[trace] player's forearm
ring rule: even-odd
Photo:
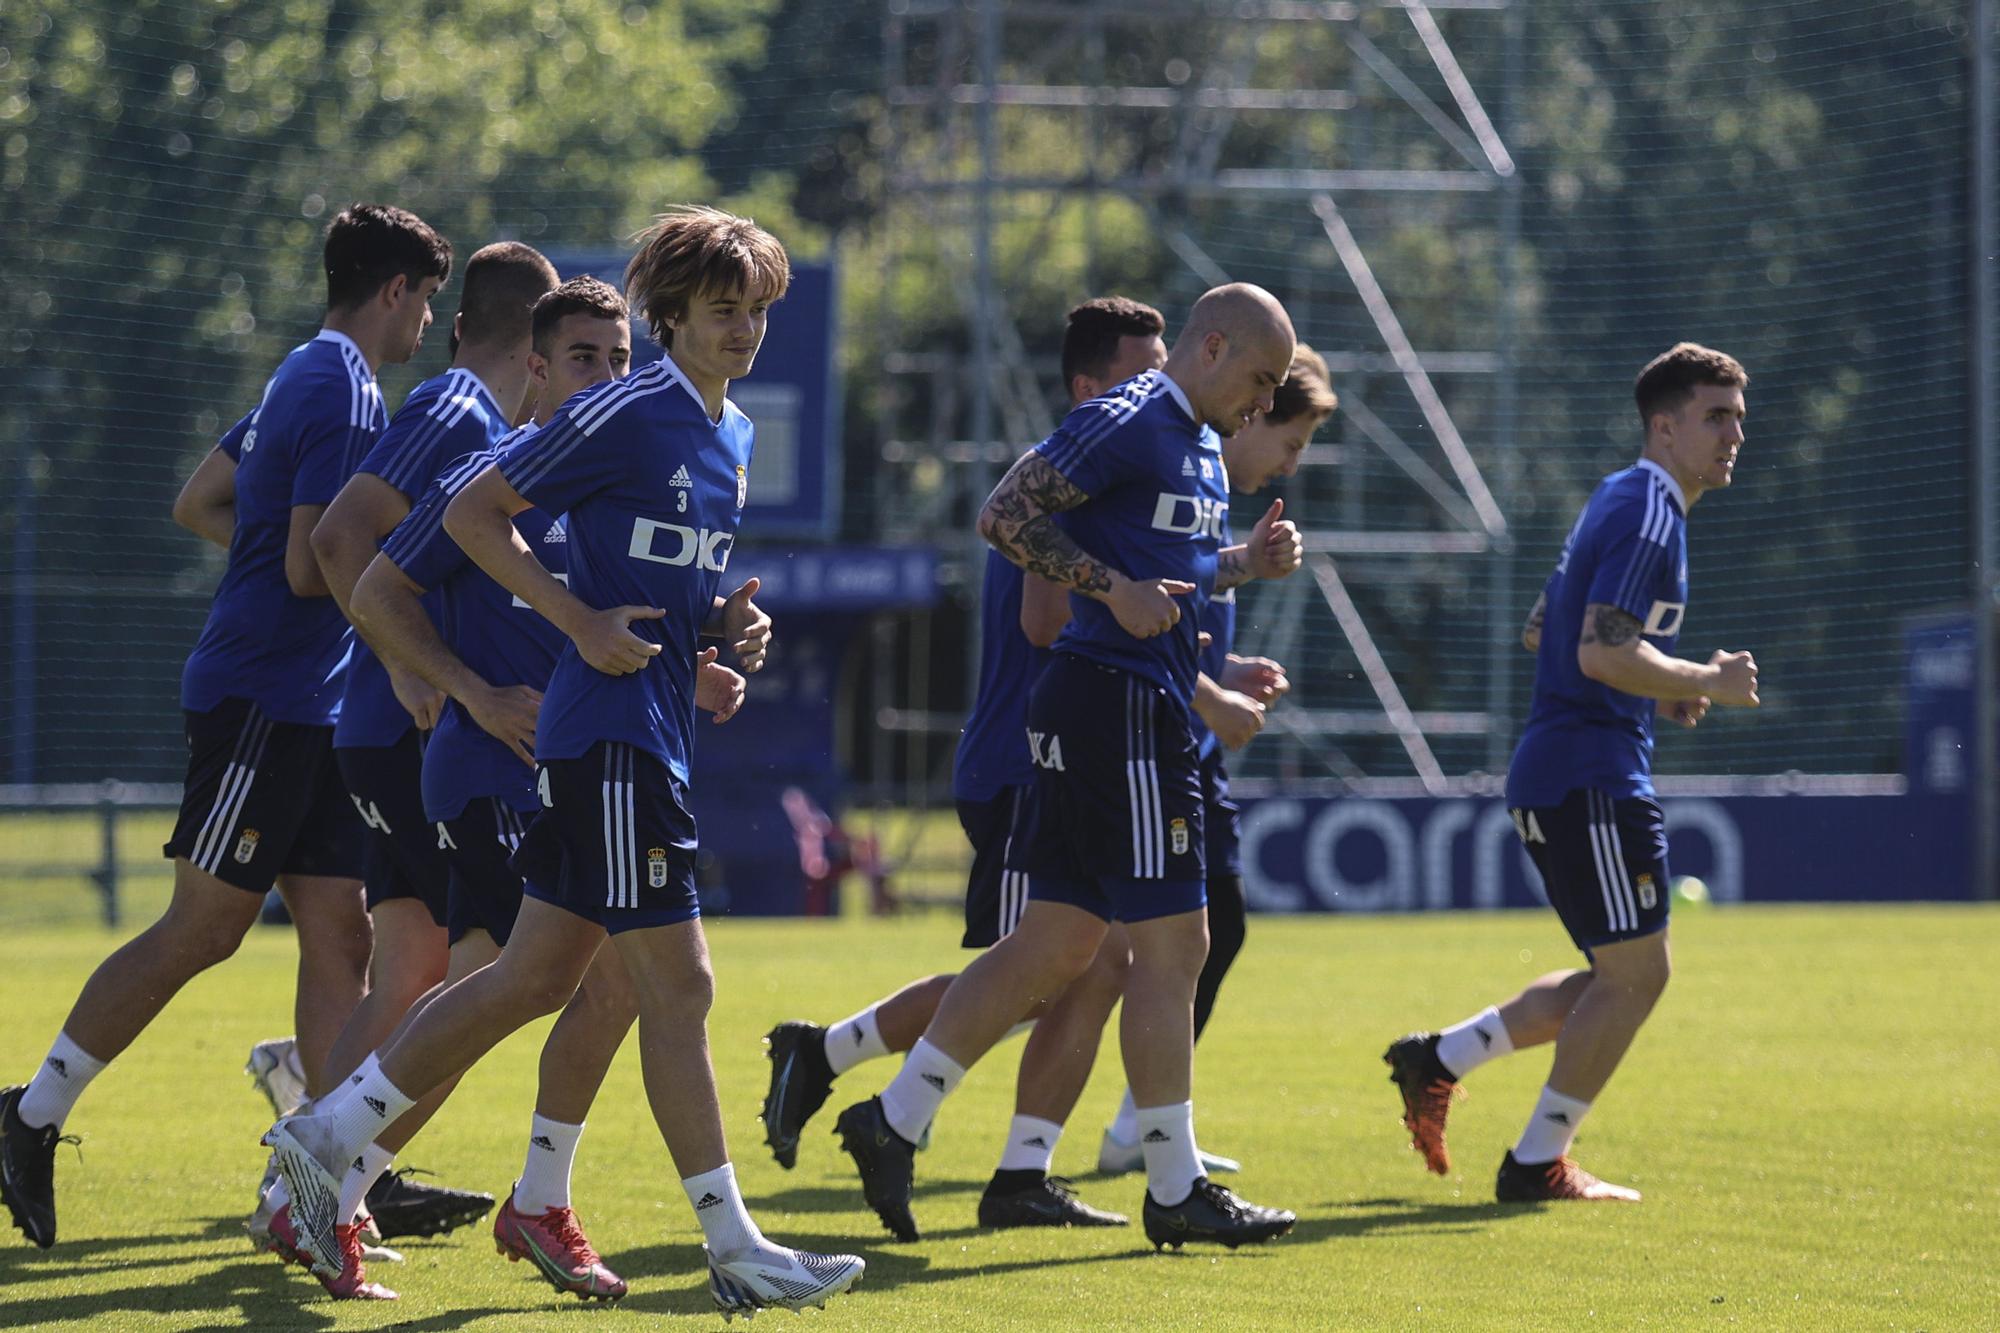
[[[427,684],[463,704],[490,686],[446,645],[421,601],[421,593],[387,557],[378,556],[355,586],[350,603],[353,625],[365,640],[386,661],[419,677]]]
[[[509,512],[479,496],[476,482],[450,501],[443,521],[448,534],[484,572],[573,639],[592,611],[561,582],[553,576],[520,541]]]
[[[1084,551],[1056,525],[1052,514],[1037,514],[1018,522],[996,517],[989,522],[989,511],[982,511],[980,522],[981,535],[1012,563],[1061,587],[1102,601],[1124,576]]]
[[[342,612],[351,622],[355,618],[351,605],[356,586],[377,552],[377,542],[343,524],[322,519],[312,535],[312,548],[326,587]]]
[[[1198,673],[1191,706],[1198,717],[1213,731],[1216,727],[1215,713],[1224,700],[1224,688],[1205,673]]]
[[[1538,653],[1547,609],[1546,591],[1539,595],[1523,627],[1522,644],[1529,653]]]
[[[177,523],[204,540],[227,550],[232,543],[235,524],[235,506],[233,500],[221,504],[201,506],[177,504],[173,515]]]
[[[232,542],[235,523],[234,461],[219,447],[204,458],[176,498],[172,513],[175,521],[199,537],[227,549]]]
[[[1669,656],[1641,638],[1623,644],[1581,643],[1578,649],[1579,666],[1586,676],[1621,692],[1639,697],[1668,701],[1693,700],[1707,694],[1719,675],[1715,667]]]
[[[1251,569],[1248,545],[1240,544],[1232,547],[1223,548],[1218,555],[1214,589],[1218,592],[1241,586],[1257,576]]]

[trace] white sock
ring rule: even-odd
[[[332,1098],[348,1092],[363,1082],[371,1075],[379,1072],[380,1065],[379,1052],[371,1051],[365,1057],[357,1069],[344,1080],[341,1086],[328,1096],[325,1100],[331,1103]]]
[[[1544,1164],[1566,1155],[1583,1118],[1590,1110],[1590,1103],[1566,1096],[1545,1085],[1541,1092],[1535,1109],[1514,1151],[1516,1161],[1525,1164]]]
[[[88,1054],[64,1033],[59,1033],[49,1053],[30,1081],[18,1105],[18,1112],[24,1124],[32,1128],[61,1127],[85,1088],[106,1067],[106,1063]]]
[[[1031,1170],[1047,1174],[1051,1169],[1054,1150],[1063,1132],[1063,1126],[1041,1118],[1017,1114],[1012,1117],[1007,1141],[999,1165],[999,1170]]]
[[[343,1178],[337,1216],[345,1222],[352,1223],[363,1209],[367,1192],[394,1159],[394,1152],[370,1142],[362,1148]]]
[[[902,1068],[880,1096],[890,1127],[912,1145],[919,1141],[942,1102],[964,1077],[965,1071],[925,1038],[919,1038]]]
[[[739,1257],[763,1241],[762,1234],[747,1212],[731,1164],[727,1163],[711,1171],[681,1181],[695,1212],[711,1254],[725,1262]]]
[[[333,1133],[341,1158],[355,1158],[413,1104],[414,1100],[398,1089],[381,1070],[377,1061],[364,1065],[337,1100],[329,1099],[330,1105],[318,1114],[331,1119]]]
[[[1192,1101],[1181,1103],[1149,1108],[1138,1108],[1136,1112],[1139,1136],[1147,1172],[1149,1193],[1156,1203],[1169,1208],[1187,1199],[1195,1181],[1203,1175],[1194,1136]]]
[[[890,1053],[879,1031],[876,1005],[872,1005],[827,1029],[824,1039],[825,1054],[833,1073],[837,1076],[868,1060],[884,1057]]]
[[[1116,1142],[1128,1146],[1135,1144],[1139,1137],[1137,1110],[1131,1090],[1127,1087],[1113,1122],[1107,1132]]]
[[[558,1122],[537,1114],[532,1117],[531,1135],[524,1168],[513,1192],[513,1206],[522,1213],[538,1215],[553,1208],[569,1206],[571,1172],[578,1141],[585,1125]]]
[[[1496,1007],[1489,1007],[1472,1017],[1442,1031],[1436,1049],[1440,1061],[1455,1079],[1461,1080],[1482,1064],[1513,1053],[1514,1048],[1509,1033]]]

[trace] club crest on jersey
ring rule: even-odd
[[[254,857],[261,835],[256,829],[246,829],[240,836],[233,853],[233,859],[240,864],[248,864]]]
[[[647,852],[648,882],[651,887],[664,888],[667,882],[667,853],[665,848],[655,847]]]
[[[735,468],[736,482],[736,504],[739,509],[745,506],[747,499],[747,467],[739,465]]]
[[[1169,823],[1171,853],[1177,856],[1187,854],[1190,845],[1189,832],[1186,819],[1176,818]]]
[[[1227,502],[1204,497],[1160,493],[1157,499],[1151,525],[1153,529],[1172,533],[1212,537],[1220,542],[1227,513]]]

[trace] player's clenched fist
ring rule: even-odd
[[[1301,566],[1303,558],[1303,540],[1297,527],[1293,522],[1282,517],[1284,503],[1282,498],[1275,501],[1252,529],[1246,544],[1251,574],[1260,579],[1275,579],[1287,577]]]
[[[1709,665],[1717,669],[1718,675],[1715,685],[1709,689],[1709,694],[1715,703],[1729,706],[1754,707],[1759,705],[1758,688],[1759,669],[1751,653],[1747,651],[1732,653],[1718,649],[1711,657]]]
[[[593,613],[574,639],[579,653],[591,667],[607,674],[622,675],[638,671],[661,652],[661,645],[641,639],[628,628],[635,619],[662,619],[666,612],[660,608],[632,606],[621,606]]]
[[[1106,602],[1121,627],[1135,638],[1145,639],[1158,636],[1173,628],[1181,617],[1181,608],[1177,599],[1196,590],[1195,584],[1169,579],[1127,580],[1116,583],[1106,596]]]
[[[718,649],[711,647],[702,651],[695,660],[697,669],[695,697],[696,708],[713,714],[712,721],[717,724],[725,723],[740,709],[746,694],[746,681],[742,675],[718,662]]]

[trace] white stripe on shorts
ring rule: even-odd
[[[191,860],[200,868],[212,874],[217,873],[250,790],[254,784],[273,725],[253,703],[249,708],[235,750],[222,778],[210,813],[195,841]]]

